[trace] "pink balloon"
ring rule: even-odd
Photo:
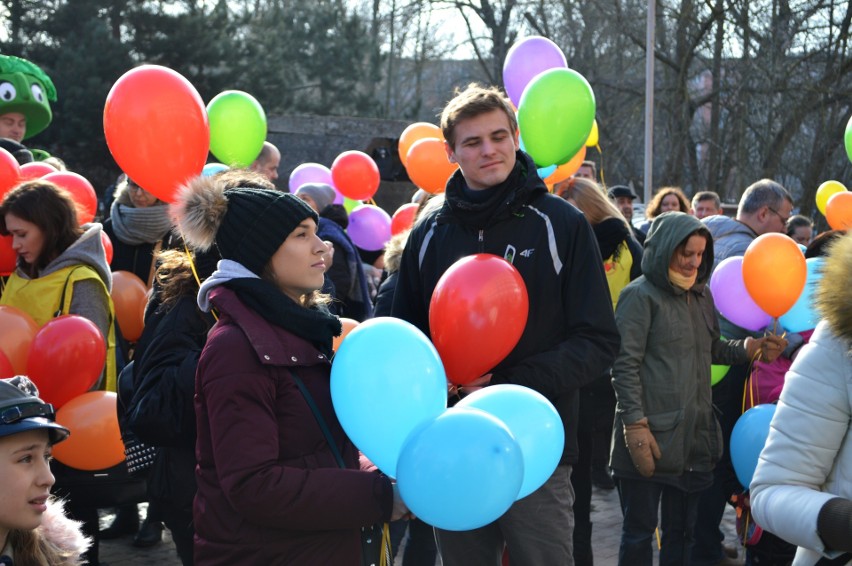
[[[382,209],[373,205],[359,205],[353,209],[349,216],[349,223],[347,231],[354,244],[362,249],[370,251],[381,250],[391,236],[391,217]]]
[[[731,322],[743,328],[753,331],[758,331],[767,327],[772,322],[772,317],[761,309],[753,300],[746,289],[742,273],[743,256],[735,256],[723,260],[715,269],[710,280],[710,287],[716,307],[723,316]]]
[[[555,68],[568,68],[567,61],[561,49],[552,41],[544,37],[533,36],[524,39],[512,46],[506,56],[503,68],[503,78],[506,92],[515,106],[519,106],[521,96],[525,88],[539,73]]]
[[[343,204],[344,198],[342,194],[335,187],[331,171],[329,168],[317,163],[302,163],[294,169],[290,175],[288,185],[290,192],[294,193],[303,185],[307,183],[320,183],[330,185],[335,191],[336,195],[333,204]]]

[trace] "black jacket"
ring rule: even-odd
[[[145,328],[134,362],[134,392],[128,407],[128,426],[144,443],[161,448],[148,477],[149,494],[152,499],[164,501],[174,506],[190,508],[196,490],[195,475],[195,456],[196,424],[193,400],[194,395],[196,366],[208,332],[214,322],[212,315],[202,313],[197,308],[195,296],[182,296],[171,309],[161,307],[147,315]]]
[[[448,182],[444,206],[420,221],[413,231],[403,253],[391,315],[410,322],[429,335],[428,310],[431,297],[440,276],[460,258],[477,253],[489,253],[511,259],[526,283],[529,299],[529,313],[527,325],[517,346],[492,372],[491,384],[512,383],[529,387],[545,395],[557,407],[565,427],[566,444],[561,463],[574,463],[577,457],[576,427],[577,413],[576,390],[597,378],[611,365],[618,351],[620,342],[599,251],[590,226],[581,213],[565,201],[548,193],[530,157],[518,151],[518,163],[509,177],[485,203],[477,204],[465,200],[462,174],[458,170]]]

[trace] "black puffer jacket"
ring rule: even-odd
[[[576,390],[591,382],[611,366],[619,347],[619,339],[599,250],[590,226],[581,213],[565,201],[548,193],[530,157],[518,151],[518,162],[506,181],[496,188],[490,200],[478,205],[464,199],[464,179],[459,170],[448,182],[445,203],[440,209],[417,223],[404,250],[391,314],[410,322],[429,335],[428,310],[431,297],[440,276],[460,258],[477,253],[491,253],[511,260],[525,281],[529,298],[529,318],[521,339],[512,352],[493,369],[491,384],[512,383],[527,386],[545,395],[557,408],[565,426],[566,444],[561,463],[573,463],[577,456],[576,431],[577,409]]]

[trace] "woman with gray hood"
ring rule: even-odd
[[[697,218],[677,211],[658,215],[649,231],[642,261],[643,275],[626,286],[619,297],[615,318],[623,341],[613,368],[613,384],[617,399],[611,463],[624,514],[619,565],[640,566],[652,564],[652,538],[657,525],[658,508],[662,508],[660,565],[689,564],[689,560],[699,492],[712,483],[712,471],[722,452],[722,435],[711,404],[710,365],[731,364],[750,360],[760,351],[769,362],[783,351],[786,342],[780,337],[722,341],[708,282],[713,262],[712,237]]]

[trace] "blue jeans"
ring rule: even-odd
[[[572,508],[574,496],[570,480],[571,466],[561,464],[543,486],[526,497],[515,502],[509,510],[495,522],[471,531],[450,531],[435,529],[443,566],[500,566],[504,545],[508,548],[509,561],[512,566],[573,566],[572,547],[573,515]]]
[[[676,566],[689,565],[698,506],[699,492],[688,493],[673,487],[647,480],[619,479],[617,483],[624,519],[619,554],[619,566],[651,566],[653,562],[653,554],[652,545],[655,541],[654,533],[657,527],[658,506],[661,510],[661,533],[660,566]]]

